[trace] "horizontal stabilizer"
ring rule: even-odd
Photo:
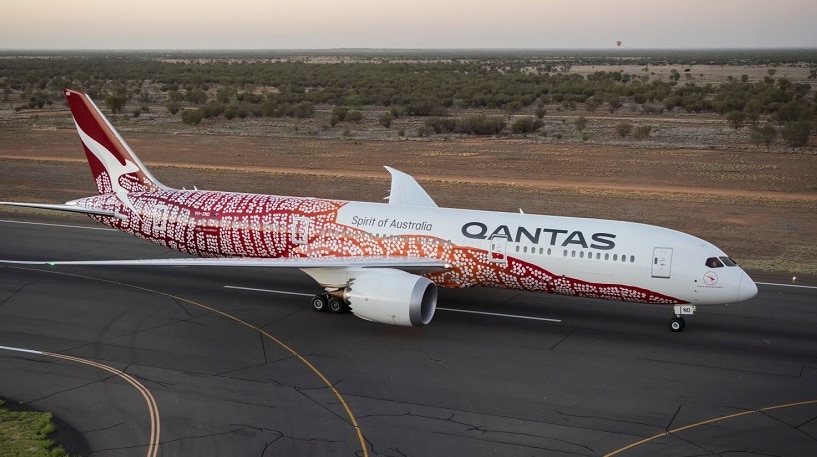
[[[119,219],[125,219],[128,217],[116,212],[105,210],[71,205],[27,203],[13,202],[0,202],[0,205],[23,207],[41,209],[62,211],[111,217]]]

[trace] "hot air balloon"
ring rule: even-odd
[[[623,41],[620,40],[616,41],[617,48],[618,47],[620,47],[622,43],[622,42]]]

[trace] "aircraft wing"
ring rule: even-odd
[[[445,262],[434,258],[410,257],[380,256],[365,257],[357,256],[355,257],[312,257],[290,258],[177,258],[155,259],[107,260],[69,261],[30,261],[0,260],[0,264],[25,265],[70,266],[171,266],[182,267],[186,266],[203,267],[239,267],[311,269],[320,268],[391,268],[416,272],[434,272],[445,271],[451,267]]]
[[[10,202],[0,202],[0,205],[23,207],[40,209],[64,211],[112,217],[120,219],[127,219],[125,215],[111,211],[93,208],[83,207],[75,205],[63,204],[44,204],[32,203]]]

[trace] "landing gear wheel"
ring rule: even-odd
[[[671,331],[675,332],[679,332],[683,330],[685,326],[685,321],[683,317],[677,316],[671,319],[669,324],[670,328]]]
[[[322,312],[327,310],[328,305],[328,301],[325,295],[316,295],[312,297],[311,302],[313,309],[318,312]]]
[[[345,302],[342,298],[331,296],[328,300],[328,308],[330,312],[336,314],[340,314],[345,312],[347,307]]]

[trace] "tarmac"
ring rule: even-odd
[[[268,455],[431,456],[440,455],[567,456],[814,455],[817,438],[817,288],[761,284],[759,296],[742,304],[700,307],[680,334],[668,330],[669,308],[489,289],[441,290],[435,319],[425,328],[403,328],[368,322],[348,314],[315,313],[308,300],[320,288],[301,271],[237,268],[131,267],[0,267],[0,398],[52,413],[85,437],[92,456],[221,455]],[[77,260],[168,257],[172,251],[114,231],[101,229],[80,217],[32,223],[0,221],[0,258],[19,260]]]

